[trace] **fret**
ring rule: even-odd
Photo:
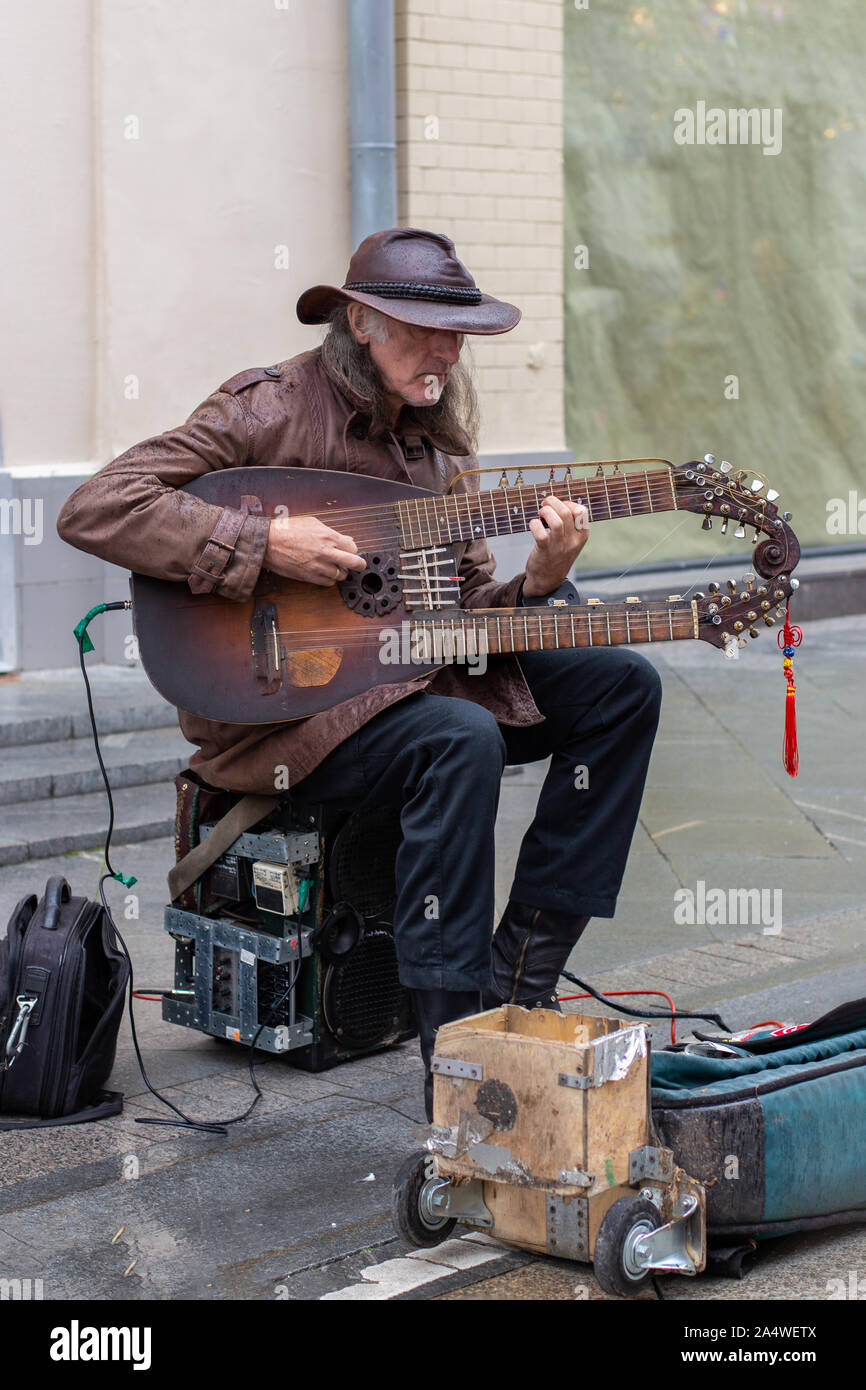
[[[673,640],[673,628],[672,619],[673,615],[672,610],[669,606],[668,608],[668,612],[670,635],[670,639]]]
[[[498,653],[502,654],[502,641],[499,615],[495,618],[497,635]]]
[[[424,497],[423,501],[424,511],[424,521],[426,533],[426,544],[431,547],[434,543],[434,538],[432,533],[432,529],[430,507],[433,506],[435,515],[436,502]]]
[[[488,491],[486,495],[488,497],[490,513],[489,533],[495,536],[499,535],[498,521],[497,519],[494,498],[492,491]],[[483,518],[483,510],[482,512],[482,520]]]
[[[604,616],[606,616],[607,630],[608,645],[611,645],[612,640],[611,637],[610,620],[609,609]]]
[[[463,494],[466,507],[468,526],[468,532],[466,539],[470,541],[474,539],[473,532],[472,516],[471,511],[469,495],[467,492]]]
[[[510,632],[511,648],[512,654],[515,650],[514,629],[513,624],[514,620],[512,615],[509,619],[510,628]]]
[[[540,515],[541,504],[539,497],[539,484],[533,484],[532,487],[534,493],[535,499],[536,510]]]
[[[595,504],[599,510],[599,519],[604,520],[610,516],[609,509],[606,518],[601,511],[601,505],[602,499],[600,495],[600,490],[597,485],[598,479],[587,479],[587,505],[589,509],[591,521],[593,518],[592,503],[590,499],[592,494],[595,494]]]
[[[541,615],[539,615],[537,620],[538,624],[539,646],[539,650],[544,650],[544,636]]]
[[[648,608],[645,610],[645,614],[647,623],[647,641],[650,642],[652,641],[651,625],[650,615],[650,611]]]
[[[628,645],[631,642],[630,627],[630,616],[628,607],[627,605],[625,610],[626,632],[626,641]]]
[[[423,531],[421,522],[419,500],[418,498],[414,499],[414,504],[418,521],[418,542],[419,546],[423,546]]]
[[[529,530],[528,522],[526,517],[525,508],[524,497],[523,495],[524,491],[523,487],[518,487],[517,491],[519,496],[523,518],[524,530]]]
[[[530,651],[528,631],[528,617],[524,613],[523,620],[525,645],[523,650]]]
[[[555,639],[555,646],[558,650],[560,646],[559,640],[558,623],[558,619],[555,609],[552,613],[553,619],[553,631]]]
[[[671,498],[674,510],[678,509],[678,507],[674,485],[672,472],[669,468],[667,471],[667,477],[671,492]]]
[[[575,636],[574,621],[574,614],[570,615],[571,624],[571,628],[572,646],[576,647],[577,645]]]
[[[625,491],[625,495],[629,516],[634,514],[632,509],[628,484],[628,475],[623,475],[623,483]]]
[[[601,480],[603,483],[609,518],[613,517],[611,506],[606,474],[602,473]]]
[[[643,476],[647,492],[647,499],[650,513],[654,512],[651,492],[649,478],[650,476],[648,471],[644,471]]]
[[[592,612],[588,610],[587,615],[589,643],[589,647],[593,647],[592,620]]]

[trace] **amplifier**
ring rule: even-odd
[[[207,1034],[286,1055],[290,1063],[315,1072],[416,1036],[409,993],[399,982],[392,919],[395,897],[394,862],[400,841],[398,808],[382,808],[374,812],[303,815],[286,805],[238,839],[206,873],[196,892],[202,911],[165,908],[165,928],[175,941],[174,990],[162,1000],[163,1019]],[[213,827],[201,826],[203,839]]]

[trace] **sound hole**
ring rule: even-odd
[[[390,612],[401,603],[402,591],[397,562],[392,555],[378,552],[361,555],[368,567],[362,575],[355,575],[340,582],[337,586],[343,600],[347,606],[365,616],[377,616]]]

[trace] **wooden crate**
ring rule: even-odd
[[[506,1005],[489,1012],[445,1025],[438,1030],[434,1058],[434,1121],[429,1147],[437,1154],[437,1169],[444,1177],[481,1179],[496,1186],[506,1203],[524,1211],[529,1226],[537,1228],[536,1198],[518,1193],[506,1195],[504,1188],[555,1190],[560,1195],[612,1194],[629,1183],[629,1153],[649,1143],[648,1048],[645,1029],[619,1020]],[[607,1200],[592,1205],[606,1208]]]

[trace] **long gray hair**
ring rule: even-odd
[[[338,383],[342,380],[358,394],[368,399],[370,418],[369,438],[381,437],[391,426],[391,414],[384,387],[367,344],[361,344],[355,338],[348,319],[348,304],[342,303],[330,313],[328,330],[322,345],[323,364]],[[409,420],[415,423],[419,433],[433,435],[446,453],[464,454],[476,451],[479,421],[479,406],[470,368],[461,357],[453,368],[438,400],[422,407],[404,405],[403,423]]]

